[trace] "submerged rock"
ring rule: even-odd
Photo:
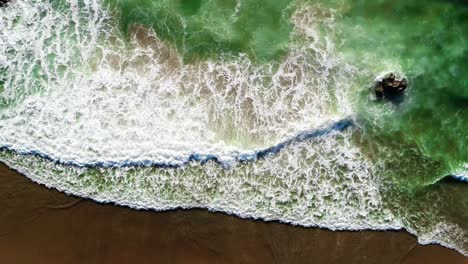
[[[379,101],[384,99],[390,101],[394,103],[399,103],[402,101],[404,93],[407,87],[407,81],[405,78],[399,79],[396,78],[395,74],[389,73],[382,79],[376,83],[374,89],[376,96]]]

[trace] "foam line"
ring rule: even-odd
[[[271,147],[246,153],[233,152],[230,157],[223,157],[213,154],[193,153],[185,157],[176,157],[174,162],[163,162],[151,160],[140,160],[134,161],[130,160],[118,161],[97,161],[86,163],[77,162],[72,160],[65,160],[40,151],[34,150],[19,151],[12,147],[7,145],[1,146],[0,150],[12,151],[18,154],[25,155],[31,155],[40,157],[47,160],[69,166],[82,167],[102,167],[106,168],[115,167],[121,167],[148,166],[163,168],[176,168],[185,166],[192,162],[198,162],[204,164],[210,161],[214,161],[224,168],[229,168],[234,162],[255,162],[256,160],[264,158],[270,155],[274,155],[278,153],[284,148],[293,144],[333,133],[333,132],[342,131],[355,126],[354,120],[347,118],[336,122],[325,128],[306,131],[302,132],[291,138]]]

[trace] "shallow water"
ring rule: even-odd
[[[405,229],[417,235],[420,243],[438,243],[455,248],[466,255],[468,247],[468,185],[460,180],[467,175],[468,87],[467,50],[468,8],[455,1],[412,1],[343,1],[323,3],[319,1],[131,1],[65,0],[60,1],[15,1],[0,10],[0,159],[37,182],[77,195],[133,207],[160,210],[181,207],[203,207],[248,217],[336,229]],[[389,71],[410,81],[402,104],[377,101],[372,92],[373,82]],[[452,181],[444,180],[447,175],[460,175]],[[351,124],[334,129],[342,121]]]

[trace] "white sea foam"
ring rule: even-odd
[[[305,47],[297,45],[279,64],[255,65],[244,55],[215,62],[204,62],[188,65],[183,64],[179,55],[170,47],[160,42],[153,32],[139,28],[134,29],[133,49],[127,50],[117,30],[109,25],[106,10],[76,10],[71,13],[58,13],[50,7],[24,3],[5,14],[2,20],[5,28],[0,45],[3,55],[7,57],[8,80],[3,97],[16,99],[27,93],[15,106],[3,110],[0,115],[1,123],[0,145],[19,151],[33,150],[64,160],[72,160],[83,164],[97,161],[114,162],[133,160],[151,160],[163,163],[177,163],[178,159],[194,153],[211,154],[227,158],[234,152],[245,151],[266,147],[286,139],[300,131],[317,128],[343,118],[352,113],[346,99],[348,87],[343,80],[350,72],[333,54],[333,44],[325,37],[321,37],[312,26],[322,25],[325,21],[307,21],[311,26],[301,31],[298,23],[298,31],[305,33],[297,37],[309,42]],[[49,37],[54,30],[57,37],[73,21],[77,29],[66,39]],[[28,64],[37,67],[42,77],[38,78],[33,69],[17,74],[16,70]],[[305,14],[299,13],[296,19],[304,24]],[[16,23],[10,21],[19,16],[28,18]],[[42,64],[53,56],[51,67]],[[327,89],[342,82],[339,90]],[[8,50],[13,47],[16,53],[9,55]],[[93,20],[90,16],[100,17]]]
[[[169,169],[146,167],[106,168],[83,168],[61,165],[33,156],[24,156],[16,154],[1,152],[1,159],[26,174],[33,175],[33,179],[39,182],[80,196],[87,197],[103,202],[115,202],[137,208],[164,210],[178,207],[187,208],[199,207],[233,213],[244,217],[283,221],[306,226],[319,226],[334,229],[376,229],[401,228],[401,223],[391,213],[383,207],[377,179],[372,170],[372,166],[362,158],[358,150],[346,139],[353,131],[344,131],[288,146],[278,154],[252,163],[244,163],[229,169],[224,169],[215,163],[209,162],[202,166],[195,162],[177,169]]]

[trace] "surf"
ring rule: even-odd
[[[464,213],[453,213],[466,211],[466,183],[441,180],[447,175],[464,175],[466,168],[464,141],[465,121],[463,104],[466,91],[461,65],[465,35],[439,29],[435,42],[447,41],[444,56],[432,56],[440,46],[412,46],[412,39],[427,36],[428,27],[420,25],[413,31],[399,31],[407,25],[385,13],[360,11],[381,10],[381,4],[368,1],[348,1],[342,5],[317,1],[192,1],[104,1],[90,0],[34,1],[12,1],[0,11],[0,160],[38,183],[75,195],[137,208],[160,210],[201,207],[245,217],[339,230],[386,229],[405,229],[417,236],[420,243],[439,243],[456,249],[466,255],[467,228]],[[458,20],[464,11],[453,4],[438,2],[428,4],[416,14],[411,13],[413,3],[396,1],[391,3],[407,20],[423,17],[437,25],[451,24],[461,33],[465,25]],[[398,105],[375,98],[373,82],[388,71],[409,79],[404,101]],[[433,13],[451,17],[457,21],[438,19]],[[422,58],[440,58],[429,64]],[[382,41],[381,35],[389,36],[391,41]],[[437,108],[435,115],[424,114]],[[442,124],[448,128],[439,134]],[[452,79],[446,90],[441,88]],[[430,82],[435,88],[425,89]],[[449,72],[440,71],[447,65]]]

